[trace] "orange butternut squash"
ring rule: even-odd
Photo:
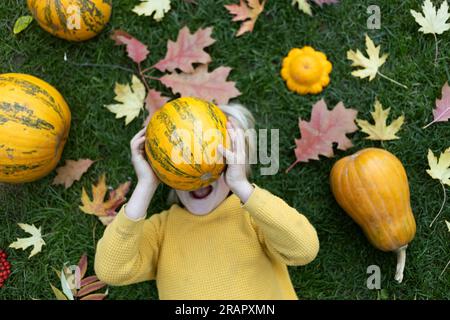
[[[415,236],[416,230],[416,223],[411,208],[409,187],[406,172],[400,160],[391,153],[383,149],[373,148],[367,148],[336,162],[332,169],[330,178],[331,190],[338,203],[363,230],[369,241],[377,248],[383,251],[392,251],[397,253],[397,268],[395,278],[399,283],[402,281],[406,258],[406,248]]]

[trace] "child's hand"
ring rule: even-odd
[[[159,184],[159,180],[144,156],[144,151],[145,133],[146,129],[144,128],[137,133],[132,139],[130,143],[132,158],[131,156],[131,160],[138,178],[139,182],[152,186],[156,188]]]
[[[230,137],[230,143],[231,141],[230,149],[225,149],[222,144],[218,146],[219,153],[223,155],[226,160],[227,166],[225,176],[225,180],[231,191],[238,196],[243,203],[247,202],[247,201],[254,189],[247,178],[246,171],[246,162],[245,139],[243,130],[238,128],[234,119],[230,117],[227,122],[227,130]]]

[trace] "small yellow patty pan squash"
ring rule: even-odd
[[[323,88],[329,84],[330,80],[329,74],[332,72],[332,65],[323,52],[317,51],[308,45],[300,49],[296,48],[291,49],[287,57],[284,58],[281,73],[282,78],[286,81],[289,90],[296,92],[302,95],[310,94],[317,94],[323,91]]]

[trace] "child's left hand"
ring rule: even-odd
[[[236,125],[236,120],[230,117],[227,122],[227,129],[230,139],[230,149],[225,149],[221,143],[218,147],[218,152],[226,159],[227,167],[225,174],[225,181],[232,192],[238,196],[243,203],[246,203],[254,189],[248,180],[246,172],[246,160],[245,139],[243,130]]]

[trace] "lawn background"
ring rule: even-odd
[[[280,196],[307,216],[318,230],[321,246],[317,259],[305,267],[291,267],[290,271],[296,291],[301,299],[377,299],[381,293],[366,288],[367,266],[374,264],[381,266],[383,293],[390,299],[444,299],[450,297],[450,270],[438,278],[450,256],[450,237],[443,218],[450,219],[449,205],[433,228],[427,227],[439,209],[443,196],[439,182],[427,176],[427,148],[439,153],[449,146],[449,122],[436,124],[425,130],[420,128],[431,120],[435,97],[440,97],[441,86],[449,79],[450,45],[450,31],[438,37],[440,50],[438,65],[434,66],[434,36],[421,34],[409,10],[419,10],[421,1],[345,1],[335,6],[314,7],[315,17],[310,17],[291,6],[291,0],[269,0],[252,33],[238,38],[234,36],[238,26],[222,5],[239,2],[235,0],[220,1],[198,0],[198,5],[187,4],[180,0],[172,0],[172,9],[159,24],[149,17],[139,17],[131,11],[138,0],[114,1],[113,17],[105,32],[93,40],[82,43],[70,43],[51,36],[39,28],[36,23],[17,37],[12,34],[12,27],[17,18],[28,13],[24,0],[9,0],[0,2],[0,73],[16,72],[33,74],[56,86],[70,105],[73,118],[70,136],[61,161],[81,158],[100,159],[84,176],[69,189],[50,185],[55,173],[37,182],[13,186],[0,185],[0,248],[5,248],[18,237],[26,236],[17,226],[17,222],[33,223],[42,227],[46,243],[41,253],[28,260],[28,252],[8,249],[13,273],[0,292],[0,299],[53,299],[49,283],[59,284],[53,268],[60,269],[64,262],[76,263],[85,251],[89,256],[88,275],[92,274],[95,243],[101,237],[104,228],[95,217],[85,215],[78,209],[82,186],[89,187],[103,173],[107,173],[107,183],[114,187],[128,179],[136,180],[130,161],[129,140],[140,129],[144,115],[125,128],[123,119],[118,120],[102,106],[113,102],[115,82],[129,82],[132,74],[118,69],[75,66],[62,60],[66,53],[70,62],[120,65],[134,69],[123,48],[116,47],[109,37],[111,29],[123,29],[150,46],[151,56],[143,67],[150,66],[165,55],[167,39],[175,40],[179,29],[186,24],[192,32],[201,27],[214,26],[213,37],[218,41],[208,49],[213,61],[210,69],[223,65],[234,68],[230,77],[243,94],[235,100],[247,106],[254,114],[260,128],[280,128],[280,172],[274,176],[260,176],[256,166],[254,182]],[[340,101],[358,110],[360,118],[369,119],[376,96],[386,108],[391,106],[391,118],[405,114],[406,123],[399,134],[402,139],[384,143],[385,148],[399,157],[406,168],[410,182],[412,207],[417,221],[417,235],[409,247],[404,281],[400,285],[394,281],[395,255],[378,251],[369,244],[360,230],[338,206],[330,193],[328,178],[331,167],[335,161],[364,147],[381,146],[378,142],[368,142],[360,131],[351,137],[356,146],[346,152],[338,151],[337,157],[298,165],[287,175],[283,172],[294,160],[294,139],[299,137],[297,117],[309,120],[312,104],[324,97],[330,108]],[[282,59],[291,48],[311,45],[327,54],[334,67],[330,86],[319,95],[300,96],[288,91],[279,74]],[[364,49],[365,32],[390,55],[381,72],[409,86],[407,90],[380,78],[371,82],[351,77],[350,62],[345,59],[347,49]],[[155,283],[110,288],[109,299],[156,299],[157,295]],[[367,30],[367,7],[372,4],[380,5],[382,15],[381,30]],[[164,209],[167,188],[161,187],[151,205],[150,214]],[[157,83],[151,82],[152,86],[171,94]]]

